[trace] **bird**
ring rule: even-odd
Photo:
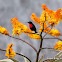
[[[35,25],[30,21],[28,22],[29,24],[29,28],[36,33],[37,33]]]

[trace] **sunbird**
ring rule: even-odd
[[[29,28],[36,33],[37,33],[35,25],[30,21],[28,22],[29,24]]]

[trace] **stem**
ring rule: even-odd
[[[45,39],[57,39],[62,41],[62,39],[58,38],[54,37],[56,38],[42,38]]]
[[[53,48],[41,48],[44,49],[55,49]]]
[[[40,47],[37,53],[36,62],[38,62],[39,58],[39,55],[42,48],[42,41],[43,43],[42,33],[44,29],[44,22],[43,24],[43,28],[41,33],[40,34],[41,39],[40,46]]]
[[[17,55],[20,55],[26,58],[27,59],[31,62],[31,60],[29,58],[22,54],[16,52]]]
[[[44,30],[53,25],[53,24],[49,25],[48,27],[44,28]]]
[[[52,27],[51,28],[43,37],[43,38],[51,31]]]
[[[35,51],[37,54],[37,50],[33,45],[22,39],[14,37],[10,35],[4,34],[12,38],[20,40],[32,47]],[[2,32],[1,34],[3,34]]]
[[[27,57],[24,55],[20,53],[15,52],[17,53],[16,54],[26,58],[27,59],[31,62],[31,60]],[[7,51],[5,50],[0,48],[0,51]]]
[[[58,60],[58,58],[54,59],[53,58],[51,59],[47,59],[41,62],[59,62],[55,60]]]
[[[43,40],[42,38],[40,45],[39,52],[38,50],[37,55],[36,62],[38,62],[39,58],[39,54],[42,48],[42,44]]]
[[[20,40],[32,47],[35,51],[36,52],[37,52],[36,48],[31,44],[26,41],[22,39],[18,38],[8,35],[9,37]]]

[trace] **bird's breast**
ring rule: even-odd
[[[29,27],[32,28],[34,26],[31,24],[29,24]]]

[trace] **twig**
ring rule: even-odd
[[[58,38],[54,37],[56,38],[42,38],[45,39],[57,39],[62,41],[62,39]]]
[[[37,50],[33,45],[22,39],[14,37],[10,35],[4,34],[12,38],[20,40],[29,45],[34,49],[37,54]],[[2,32],[1,34],[3,34]]]
[[[31,44],[24,40],[19,38],[14,37],[10,35],[8,35],[9,37],[20,40],[29,45],[36,51],[34,52],[37,52],[36,48]]]
[[[47,59],[42,62],[56,62],[57,59],[52,59],[54,58],[50,59],[52,58],[48,59]]]
[[[54,49],[52,48],[41,48],[44,49]]]
[[[51,31],[52,27],[51,28],[43,37],[43,38]]]
[[[44,28],[44,30],[51,26],[50,24],[48,27]]]
[[[27,59],[31,62],[31,60],[27,57],[24,55],[20,53],[15,52],[17,53],[16,54],[26,58]],[[0,48],[0,51],[7,51],[5,50]]]
[[[24,57],[30,61],[31,62],[31,60],[27,57],[24,55],[20,53],[18,53],[16,52],[17,55],[20,55]]]

